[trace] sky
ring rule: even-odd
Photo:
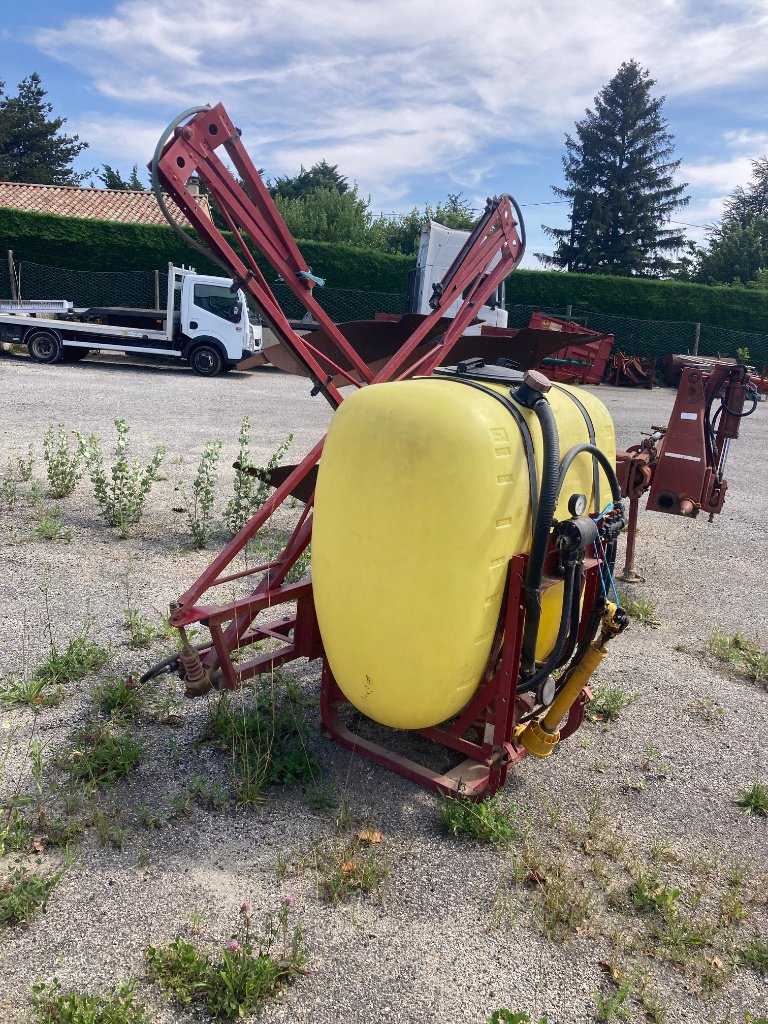
[[[557,202],[550,186],[561,185],[564,138],[624,60],[636,59],[656,81],[653,94],[666,97],[663,109],[681,164],[677,180],[688,183],[689,205],[676,213],[688,236],[701,243],[730,190],[749,181],[752,160],[768,154],[768,0],[601,0],[600,5],[568,0],[217,0],[28,0],[24,4],[0,0],[0,76],[10,93],[24,76],[37,70],[56,113],[69,119],[64,130],[90,142],[76,164],[80,170],[109,163],[127,176],[135,162],[143,169],[167,123],[187,107],[223,101],[256,165],[272,179],[326,158],[370,197],[373,212],[398,213],[459,193],[479,210],[489,195],[511,192],[523,208],[529,241],[523,266],[540,267],[534,253],[553,250],[541,224],[558,227],[567,224],[568,206]]]

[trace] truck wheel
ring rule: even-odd
[[[212,345],[202,344],[195,347],[189,354],[188,359],[191,368],[196,375],[207,377],[213,377],[218,375],[222,372],[224,365],[224,360],[218,349]]]
[[[91,350],[86,348],[64,347],[62,353],[62,360],[65,362],[77,362],[82,360],[90,354]]]
[[[26,339],[29,355],[35,361],[47,364],[55,363],[61,359],[62,353],[62,348],[60,340],[54,332],[45,330],[34,330]]]

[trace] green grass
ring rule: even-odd
[[[57,765],[69,775],[73,782],[96,788],[108,786],[132,771],[141,760],[143,749],[140,743],[127,733],[116,728],[113,723],[91,722],[73,733],[70,746],[62,755]]]
[[[100,996],[76,990],[65,992],[56,978],[50,984],[40,983],[32,987],[30,997],[35,1013],[35,1024],[150,1024],[150,1020],[143,1006],[135,1000],[135,982],[118,984],[108,996]]]
[[[52,643],[51,655],[38,668],[34,674],[36,678],[50,685],[81,680],[91,673],[105,666],[109,660],[109,652],[90,638],[88,634],[84,632],[71,640],[64,651],[60,651]]]
[[[34,873],[27,873],[20,869],[13,872],[7,880],[0,885],[0,929],[28,922],[39,909],[44,910],[50,893],[60,879],[61,873],[47,877]]]
[[[144,690],[135,684],[132,676],[126,677],[114,677],[95,687],[92,692],[92,698],[95,705],[102,714],[116,718],[135,720],[140,714],[143,709],[144,701]]]
[[[631,1011],[627,1003],[633,992],[634,988],[633,978],[625,978],[614,991],[605,993],[595,992],[594,997],[597,1019],[601,1022],[610,1022],[616,1020],[626,1020],[630,1018]]]
[[[317,844],[311,856],[305,858],[305,863],[313,860],[319,876],[318,888],[321,895],[332,903],[345,902],[360,894],[379,895],[389,869],[380,851],[381,835],[374,829],[363,829],[349,835],[340,835],[325,843]]]
[[[657,605],[643,598],[629,598],[625,593],[620,593],[620,598],[621,606],[631,618],[647,626],[654,627],[660,625],[660,620],[657,615]]]
[[[123,628],[128,634],[127,646],[135,650],[148,650],[163,633],[152,621],[145,617],[137,610],[127,607],[123,611]]]
[[[58,705],[64,696],[61,686],[53,684],[46,680],[37,678],[25,679],[18,675],[9,675],[0,684],[0,702],[8,706],[26,706],[38,709]]]
[[[593,692],[593,699],[586,705],[586,716],[589,721],[609,724],[619,718],[622,712],[636,703],[639,698],[638,694],[629,694],[619,687],[611,688],[596,688]]]
[[[738,957],[741,964],[750,968],[764,977],[768,978],[768,942],[756,936],[738,951]]]
[[[516,806],[497,793],[483,802],[473,801],[461,795],[443,799],[440,811],[440,822],[453,837],[468,836],[481,842],[496,844],[506,844],[518,837],[519,831],[516,820]]]
[[[506,1008],[500,1008],[492,1013],[487,1019],[486,1024],[533,1024],[531,1017],[525,1012],[515,1012],[511,1011]],[[539,1019],[538,1024],[547,1024],[547,1018],[544,1016]]]
[[[751,787],[744,789],[734,802],[745,809],[746,813],[762,816],[768,816],[768,785],[762,782],[756,781]]]
[[[231,1020],[259,1012],[266,1000],[279,994],[280,990],[302,973],[306,962],[301,923],[290,924],[290,902],[284,900],[277,914],[266,914],[261,935],[256,935],[252,926],[248,904],[242,906],[237,936],[214,956],[179,937],[164,947],[150,946],[146,952],[149,973],[155,983],[183,1006],[201,1005],[212,1018]]]
[[[708,642],[708,651],[719,661],[729,665],[738,673],[751,681],[768,688],[768,651],[763,650],[757,643],[740,632],[730,634],[717,630],[712,633]]]

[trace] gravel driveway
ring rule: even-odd
[[[637,562],[647,582],[631,592],[656,605],[658,628],[636,623],[616,640],[596,681],[597,689],[620,688],[631,703],[613,723],[589,723],[545,762],[526,760],[506,785],[520,835],[500,849],[445,834],[435,797],[319,738],[317,663],[288,666],[301,691],[329,805],[325,809],[298,786],[271,786],[260,810],[182,804],[191,780],[229,787],[229,755],[199,741],[216,698],[174,704],[163,720],[142,715],[132,727],[145,751],[136,770],[94,800],[115,827],[101,844],[98,827],[88,826],[48,904],[30,923],[0,930],[0,1020],[9,1024],[33,1019],[26,992],[34,981],[57,977],[63,985],[101,992],[132,976],[153,1023],[204,1020],[204,1014],[168,1001],[147,976],[144,949],[180,934],[210,949],[227,941],[246,898],[258,918],[289,895],[305,929],[310,971],[262,1012],[262,1021],[482,1024],[501,1006],[558,1024],[612,1018],[602,1002],[629,988],[618,1008],[635,1021],[735,1024],[768,1012],[768,978],[738,963],[738,951],[755,935],[768,942],[768,818],[746,814],[732,799],[759,779],[767,782],[768,692],[705,653],[712,631],[741,632],[768,648],[768,407],[761,405],[732,449],[725,512],[712,524],[649,513],[641,518]],[[46,708],[0,706],[0,783],[7,794],[34,794],[29,744],[40,739],[45,792],[62,783],[57,761],[75,729],[93,714],[91,690],[106,678],[140,671],[173,648],[162,635],[147,652],[126,647],[123,611],[130,606],[155,624],[210,560],[221,539],[204,552],[190,549],[179,482],[189,488],[205,441],[222,439],[218,515],[229,493],[241,419],[250,415],[255,459],[261,462],[293,431],[290,461],[306,453],[326,428],[331,413],[306,381],[267,370],[204,381],[183,368],[129,365],[120,356],[46,368],[19,356],[0,356],[3,468],[35,446],[34,477],[44,482],[41,443],[47,424],[57,422],[114,443],[113,419],[128,420],[135,454],[147,460],[157,442],[167,447],[163,476],[149,495],[145,517],[129,540],[103,525],[87,479],[59,505],[71,542],[34,539],[42,512],[30,500],[31,482],[20,483],[14,508],[1,505],[0,674],[31,674],[49,654],[50,636],[60,649],[84,629],[112,653],[110,665],[65,688],[61,704]],[[384,877],[380,892],[333,904],[322,897],[313,848],[335,834],[340,816],[347,830],[373,826],[384,837],[376,852]],[[613,414],[620,446],[669,417],[673,391],[594,389]],[[677,924],[700,923],[705,944],[660,938],[661,913],[644,913],[626,893],[639,874],[677,896]],[[547,892],[559,881],[585,909],[583,920],[559,941],[542,934]],[[3,857],[0,884],[17,866],[47,874],[63,862],[60,848],[41,842]],[[163,828],[146,828],[147,807],[159,809]]]

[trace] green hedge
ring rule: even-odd
[[[506,306],[561,307],[571,306],[575,309],[655,321],[684,321],[712,325],[730,329],[768,334],[768,292],[736,287],[717,287],[675,282],[546,271],[516,270],[506,282]]]
[[[187,245],[167,226],[141,225],[63,217],[51,214],[30,213],[4,208],[0,208],[0,245],[3,251],[12,249],[16,260],[70,269],[97,271],[123,271],[163,269],[169,262],[191,264],[200,272],[222,273],[220,269]],[[411,258],[359,249],[337,243],[299,242],[302,253],[314,272],[325,279],[330,287],[390,292],[402,294],[406,291],[408,270],[414,265]],[[271,273],[265,261],[259,260],[264,270]]]

